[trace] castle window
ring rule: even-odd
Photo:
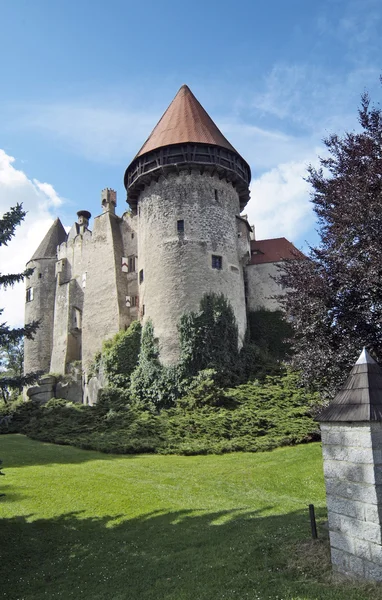
[[[145,305],[142,305],[142,313],[141,311],[142,317],[145,315]]]
[[[136,268],[135,263],[135,256],[131,256],[129,257],[128,258],[128,273],[135,272]]]
[[[214,255],[212,255],[212,268],[221,270],[222,268],[222,256]]]
[[[177,232],[180,233],[184,233],[184,220],[178,220],[177,223]]]
[[[139,283],[141,284],[144,280],[144,272],[142,268],[139,272]]]
[[[138,307],[139,303],[139,297],[137,296],[132,296],[131,299],[131,307]]]
[[[219,199],[218,195],[218,191],[216,188],[214,191],[215,199],[215,200],[217,203]]]
[[[82,326],[82,315],[81,310],[75,307],[74,306],[73,313],[73,322],[74,328],[80,330]]]
[[[29,302],[33,300],[33,287],[29,287],[31,288],[27,288],[26,293],[26,302]]]
[[[38,273],[40,274],[38,276],[40,280],[42,277],[42,273]]]
[[[134,233],[131,233],[131,239],[134,239]]]

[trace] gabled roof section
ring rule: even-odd
[[[370,356],[366,349],[364,348],[358,360],[352,369],[348,378],[342,388],[331,403],[318,415],[318,420],[322,422],[334,422],[338,421],[347,422],[382,421],[382,369]]]
[[[46,258],[55,258],[57,253],[57,246],[66,241],[67,235],[63,226],[59,218],[57,218],[52,225],[45,236],[38,248],[32,256],[31,260],[36,260]]]
[[[295,246],[284,237],[278,238],[260,240],[251,240],[251,259],[250,264],[253,265],[276,262],[279,262],[286,259],[304,259],[305,257],[303,253],[298,250]]]
[[[187,143],[198,143],[214,145],[226,148],[237,153],[237,152],[224,136],[193,94],[187,85],[183,85],[139,151],[135,158],[159,148],[176,144]]]

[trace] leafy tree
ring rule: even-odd
[[[320,168],[309,167],[307,180],[313,187],[311,198],[318,221],[320,240],[319,246],[310,248],[308,259],[285,262],[284,266],[286,273],[282,281],[289,289],[285,299],[285,308],[291,317],[296,336],[294,344],[295,354],[294,363],[301,371],[306,382],[314,385],[331,396],[337,389],[364,345],[373,351],[377,359],[382,360],[382,110],[378,107],[371,105],[368,95],[364,93],[358,113],[360,128],[357,132],[349,132],[341,136],[334,134],[324,140],[328,153],[324,158],[320,158]]]
[[[23,339],[25,337],[32,338],[38,327],[38,322],[34,321],[19,328],[11,328],[4,322],[0,323],[0,351],[2,356],[8,356]],[[26,213],[22,208],[22,204],[18,204],[11,208],[0,220],[0,246],[7,245],[14,235],[16,228],[25,217]],[[0,379],[0,389],[5,402],[9,394],[9,390],[14,388],[19,389],[26,385],[35,382],[39,374],[35,373],[23,375],[20,371],[8,374],[4,373]],[[26,269],[22,273],[12,274],[0,274],[0,287],[6,289],[21,281],[32,274],[33,269]],[[0,316],[4,310],[0,309]]]
[[[216,381],[221,385],[234,384],[237,376],[239,354],[238,349],[238,330],[233,310],[227,299],[222,295],[212,294],[204,294],[200,304],[200,311],[187,313],[181,317],[179,327],[181,354],[180,359],[181,367],[187,377],[195,377],[200,371],[213,368],[216,372]]]

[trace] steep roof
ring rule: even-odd
[[[57,251],[57,246],[66,241],[67,235],[63,226],[59,218],[57,218],[51,226],[41,243],[33,255],[31,260],[36,260],[44,258],[55,258]]]
[[[325,422],[340,421],[344,422],[367,421],[382,421],[382,369],[371,357],[365,348],[351,371],[349,376],[344,385],[329,406],[322,411],[318,417],[318,421]]]
[[[199,143],[215,145],[226,148],[237,153],[233,146],[227,140],[195,97],[187,85],[183,85],[139,151],[135,158],[149,152],[165,146],[184,143]]]
[[[284,237],[278,238],[260,240],[251,240],[251,260],[250,264],[254,265],[275,262],[279,262],[285,259],[301,259],[305,257],[295,246]]]

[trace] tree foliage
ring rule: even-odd
[[[334,133],[324,140],[328,155],[320,159],[320,168],[309,167],[307,180],[312,186],[311,200],[318,219],[320,242],[317,247],[311,247],[308,259],[286,262],[283,282],[289,289],[285,301],[286,310],[292,318],[296,336],[294,345],[295,353],[294,363],[301,371],[306,382],[315,385],[330,395],[338,388],[363,346],[367,346],[377,358],[382,361],[382,110],[371,104],[368,95],[364,93],[358,113],[360,126],[360,131],[345,133],[342,137]]]
[[[38,322],[35,321],[20,328],[11,328],[4,322],[0,323],[0,350],[3,362],[5,356],[5,363],[2,364],[3,369],[3,373],[0,379],[0,388],[4,402],[8,398],[10,389],[20,389],[25,385],[35,382],[40,373],[32,373],[24,375],[20,370],[15,370],[15,364],[7,366],[7,360],[17,348],[24,337],[32,338],[38,327]],[[16,228],[25,217],[26,213],[22,208],[22,204],[18,204],[11,208],[0,220],[0,246],[7,245],[14,235]],[[33,269],[26,269],[22,273],[14,274],[0,274],[0,287],[6,288],[12,286],[16,283],[21,281],[32,274]],[[9,372],[4,374],[4,367]],[[0,316],[4,310],[0,309]]]
[[[130,381],[130,377],[138,362],[138,358],[140,350],[141,334],[141,326],[138,321],[134,321],[126,331],[120,331],[110,340],[104,342],[101,358],[107,379],[109,384],[120,387],[126,387]]]
[[[186,377],[196,376],[200,371],[207,369],[214,369],[216,373],[216,378],[219,384],[225,385],[234,383],[237,376],[239,354],[238,349],[238,329],[233,309],[224,295],[217,295],[212,293],[204,295],[200,303],[200,311],[187,313],[181,317],[179,325],[180,349],[180,364]]]

